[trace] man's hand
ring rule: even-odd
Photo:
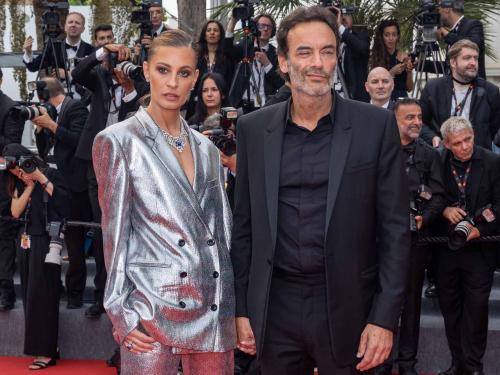
[[[52,119],[48,114],[44,108],[41,109],[42,113],[43,114],[33,119],[32,122],[36,125],[42,128],[46,128],[50,130],[53,133],[57,132],[56,131],[58,126],[56,122],[52,120]]]
[[[361,336],[360,342],[357,355],[358,358],[363,358],[360,363],[355,368],[360,371],[366,371],[375,367],[383,363],[389,357],[393,343],[393,332],[389,330],[371,324],[367,324]]]
[[[224,167],[227,167],[235,176],[236,172],[236,164],[237,158],[236,154],[234,154],[230,156],[225,155],[223,152],[220,152],[221,161]]]
[[[467,241],[469,241],[480,237],[481,236],[480,231],[476,228],[478,227],[473,226],[470,224],[468,224],[468,225],[471,230],[471,231],[468,237],[467,236]]]
[[[271,63],[266,53],[265,52],[257,51],[255,53],[255,59],[261,63],[264,67],[268,66]]]
[[[418,215],[416,217],[415,215],[415,220],[418,231],[419,230],[422,228],[423,222],[423,216],[419,215]]]
[[[135,90],[135,88],[134,81],[127,76],[122,70],[115,68],[114,71],[115,78],[119,85],[120,85],[124,88],[125,95],[129,94]]]
[[[440,27],[436,32],[437,39],[439,40],[443,40],[449,33],[449,31],[444,27]]]
[[[23,49],[29,56],[32,54],[32,50],[33,40],[32,36],[28,36],[25,40],[23,45]]]
[[[237,336],[237,348],[242,351],[250,355],[256,355],[256,344],[253,332],[248,318],[242,317],[237,317],[235,320]]]
[[[142,353],[146,353],[151,351],[156,347],[152,344],[155,343],[155,339],[141,332],[137,329],[134,329],[127,335],[123,341],[123,345],[125,345],[129,351],[137,354]]]
[[[122,44],[108,44],[103,47],[109,52],[112,53],[117,53],[118,57],[118,61],[125,61],[129,59],[130,55],[130,49],[124,45]]]
[[[464,210],[458,207],[446,207],[443,212],[443,216],[451,223],[454,224],[458,224],[467,214]]]
[[[144,34],[142,39],[141,40],[141,44],[145,46],[145,48],[149,48],[150,44],[151,44],[153,39],[150,35]]]
[[[438,148],[440,146],[441,142],[441,138],[437,136],[434,136],[432,139],[432,145],[434,148]]]

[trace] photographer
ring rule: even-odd
[[[255,108],[259,108],[265,105],[266,99],[269,95],[274,95],[285,82],[278,72],[278,64],[276,48],[268,42],[273,38],[276,32],[276,23],[272,16],[265,14],[260,14],[253,20],[258,36],[253,35],[250,41],[244,39],[239,43],[234,46],[234,29],[237,21],[232,15],[228,24],[224,43],[226,54],[232,58],[235,66],[245,58],[245,50],[248,49],[248,56],[251,60],[251,70],[249,86],[250,88],[250,105]],[[242,96],[230,104],[239,108],[241,100],[247,100],[247,82],[241,82],[243,85]],[[235,72],[235,80],[238,73],[238,68]],[[247,20],[247,22],[252,22],[252,20]]]
[[[115,43],[115,39],[112,27],[110,24],[99,24],[94,30],[94,45],[97,49],[103,47],[107,44],[111,44]]]
[[[46,112],[32,120],[36,127],[35,134],[38,153],[45,161],[55,163],[70,192],[70,215],[66,219],[84,221],[91,221],[92,217],[87,188],[86,174],[88,163],[75,157],[75,153],[83,128],[88,116],[88,110],[81,102],[65,96],[64,88],[60,81],[55,78],[44,78],[48,95],[48,102],[57,110],[57,118],[52,119]],[[82,265],[85,261],[83,251],[86,229],[81,227],[68,229],[65,235],[69,258],[69,267],[66,274],[66,284],[68,299],[67,307],[71,309],[81,307],[84,282],[83,276],[80,271]]]
[[[136,82],[128,77],[124,72],[113,65],[117,62],[128,60],[130,52],[126,46],[118,44],[107,44],[96,51],[80,62],[73,72],[74,80],[92,92],[92,98],[89,115],[85,124],[75,153],[76,157],[86,161],[91,161],[91,155],[92,145],[96,134],[108,126],[125,119],[128,112],[135,112],[139,106],[137,100],[149,89],[144,82]],[[101,231],[95,232],[93,250],[96,263],[95,290],[96,303],[86,310],[86,316],[90,318],[98,318],[104,311],[102,304],[103,294],[106,278],[102,248],[102,240]],[[97,197],[97,184],[94,171],[90,162],[87,169],[88,189],[93,218],[93,222],[100,222],[101,215]],[[83,291],[85,286],[86,274],[84,258],[81,258],[79,290]]]
[[[475,134],[475,143],[485,148],[491,149],[492,141],[495,135],[500,128],[500,92],[497,86],[483,79],[478,76],[478,62],[480,50],[476,44],[466,39],[457,42],[449,49],[448,53],[451,69],[451,75],[429,80],[422,91],[421,98],[424,125],[421,136],[427,142],[435,147],[439,147],[441,140],[440,126],[451,116],[461,116],[471,121]]]
[[[13,278],[15,270],[15,247],[16,225],[7,221],[0,221],[0,311],[5,311],[10,310],[14,307],[15,297]],[[6,145],[12,143],[20,143],[24,127],[24,121],[14,118],[11,114],[11,109],[18,104],[0,90],[0,150]],[[10,199],[7,192],[7,182],[4,175],[0,172],[0,216],[10,216]],[[0,88],[3,80],[3,73],[0,68]]]
[[[10,144],[3,149],[3,156],[16,159],[7,165],[8,171],[3,171],[7,175],[11,205],[11,213],[14,218],[21,218],[25,221],[20,227],[17,243],[25,322],[24,354],[34,356],[34,362],[29,366],[29,370],[38,370],[54,365],[59,357],[58,344],[58,327],[61,267],[59,258],[59,264],[53,263],[47,256],[52,240],[47,231],[47,223],[52,222],[59,222],[67,216],[68,200],[69,196],[62,178],[57,170],[44,166],[42,161],[22,145]],[[29,159],[28,163],[19,161],[22,157]]]
[[[394,359],[399,367],[399,375],[418,375],[416,369],[419,335],[422,291],[427,252],[427,246],[417,242],[420,236],[429,235],[431,227],[435,220],[439,218],[445,206],[444,189],[442,178],[442,167],[440,157],[437,151],[418,138],[422,125],[422,112],[418,101],[410,98],[399,99],[395,104],[394,108],[402,146],[406,160],[406,171],[408,178],[410,194],[410,222],[411,238],[410,269],[408,283],[399,326],[399,343],[396,355],[390,356],[388,360],[375,371],[376,375],[391,375]]]
[[[448,50],[455,42],[464,39],[468,39],[476,44],[479,48],[479,65],[478,76],[486,80],[485,65],[485,40],[483,26],[480,21],[466,18],[464,16],[464,0],[440,0],[439,12],[443,26],[439,28],[437,35],[439,39],[445,42]]]
[[[337,21],[339,25],[339,33],[341,37],[340,52],[338,64],[338,69],[340,69],[344,77],[347,91],[351,99],[368,102],[369,98],[363,85],[367,78],[368,72],[368,61],[370,53],[370,37],[366,28],[356,29],[353,28],[353,17],[352,13],[354,9],[342,6],[342,2],[337,2],[337,6],[333,6],[329,8],[337,17]]]
[[[500,210],[500,158],[492,152],[474,144],[474,130],[469,120],[459,117],[451,117],[441,125],[441,132],[446,150],[443,154],[445,194],[447,205],[442,215],[446,220],[445,224],[449,229],[449,244],[439,250],[437,262],[438,269],[437,282],[439,303],[444,319],[447,338],[452,358],[452,366],[441,375],[457,375],[466,374],[483,375],[482,360],[486,348],[488,325],[488,303],[496,261],[496,244],[484,243],[472,243],[468,241],[483,236],[498,234],[498,214]]]
[[[161,0],[152,0],[148,2],[148,10],[150,15],[151,25],[151,35],[147,34],[142,34],[141,44],[147,48],[149,48],[153,38],[155,38],[163,32],[169,29],[163,22],[164,16],[164,12]],[[144,0],[143,3],[147,3]]]

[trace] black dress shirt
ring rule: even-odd
[[[293,122],[288,108],[287,120],[285,129],[281,159],[280,181],[279,186],[277,241],[275,256],[275,268],[277,272],[293,276],[317,278],[323,280],[325,271],[324,252],[326,208],[329,172],[329,163],[334,120],[333,112],[334,104],[332,104],[332,112],[320,119],[315,129],[310,131]]]

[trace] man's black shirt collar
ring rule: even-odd
[[[324,116],[319,120],[317,124],[317,128],[325,124],[331,124],[332,126],[335,122],[335,114],[337,106],[336,103],[337,103],[336,94],[332,91],[332,103],[331,108],[329,113]],[[287,103],[286,118],[286,126],[291,125],[299,128],[311,132],[299,124],[295,123],[292,118],[291,113],[291,107],[293,98],[291,96]]]

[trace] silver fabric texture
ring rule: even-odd
[[[235,305],[232,267],[229,253],[232,221],[230,209],[224,189],[224,176],[218,151],[206,137],[190,129],[183,119],[182,125],[188,131],[195,167],[193,187],[189,182],[166,139],[145,109],[141,108],[133,117],[107,128],[97,135],[93,147],[93,161],[99,188],[99,201],[102,212],[102,225],[105,261],[108,275],[104,298],[104,306],[122,343],[126,335],[140,325],[163,346],[173,347],[174,353],[186,353],[190,350],[208,352],[225,352],[234,348],[236,343],[234,320]]]
[[[179,364],[182,363],[183,375],[234,375],[234,355],[232,350],[227,352],[217,353],[204,353],[174,354],[172,348],[161,346],[158,342],[152,352],[146,353],[133,353],[129,351],[122,345],[121,350],[121,375],[178,375]]]

